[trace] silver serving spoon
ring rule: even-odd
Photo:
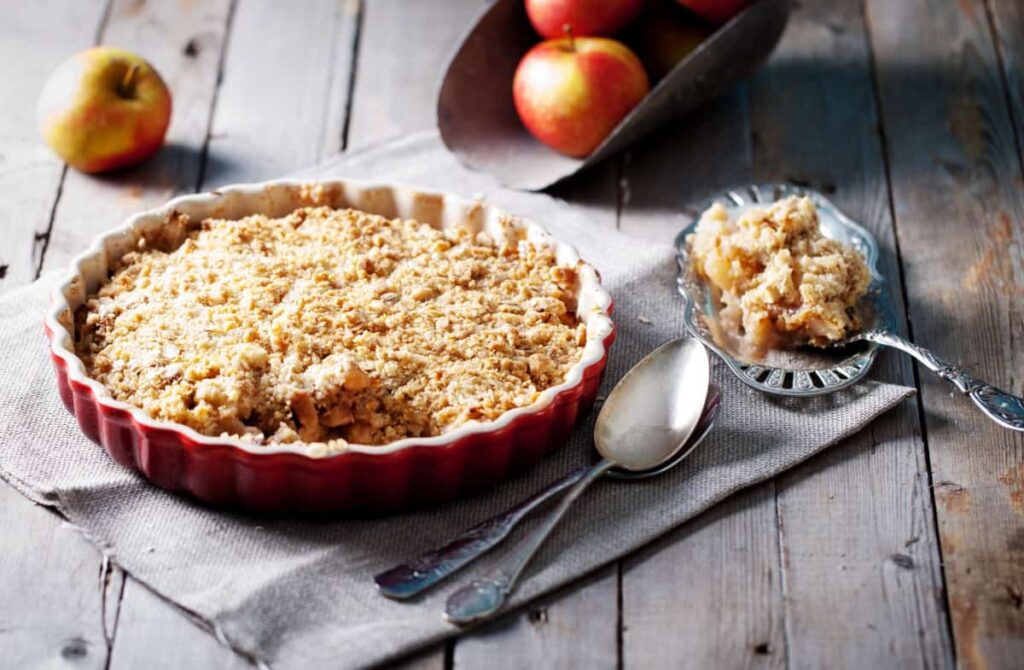
[[[689,332],[719,356],[744,383],[760,391],[775,395],[805,397],[827,394],[857,383],[867,375],[881,346],[893,347],[914,357],[925,367],[950,382],[990,418],[1002,426],[1024,432],[1024,400],[977,379],[925,349],[897,335],[897,321],[888,283],[880,270],[880,249],[873,235],[844,214],[824,195],[811,189],[787,184],[759,184],[725,190],[713,196],[699,211],[703,211],[714,202],[721,203],[734,217],[753,206],[767,206],[779,199],[792,195],[809,197],[817,207],[822,234],[857,249],[863,255],[871,273],[871,284],[859,310],[865,325],[864,330],[833,346],[824,348],[804,347],[796,350],[770,351],[760,360],[752,360],[730,339],[719,336],[714,325],[718,320],[718,301],[712,288],[693,273],[688,241],[700,220],[695,220],[677,235],[678,288],[684,300],[684,322]]]
[[[381,594],[397,600],[407,600],[427,590],[500,544],[522,520],[535,510],[582,479],[591,468],[589,464],[574,470],[513,507],[466,530],[455,539],[441,548],[433,549],[375,576],[374,580]],[[711,384],[703,413],[696,429],[684,448],[680,450],[668,461],[657,467],[648,470],[632,471],[617,466],[606,472],[609,477],[624,480],[641,480],[663,473],[684,460],[703,440],[710,431],[719,413],[721,397],[719,389]]]
[[[652,470],[664,465],[686,446],[699,425],[709,390],[709,360],[705,348],[696,340],[688,338],[672,341],[658,348],[626,373],[609,395],[598,416],[594,432],[595,446],[602,459],[583,474],[542,522],[522,539],[506,559],[484,577],[475,579],[452,594],[447,601],[445,616],[452,624],[467,625],[486,619],[500,610],[528,563],[577,498],[596,480],[616,466],[635,472]]]

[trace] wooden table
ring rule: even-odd
[[[838,667],[1024,668],[1024,438],[994,426],[932,375],[918,373],[906,359],[886,354],[875,369],[878,377],[919,387],[920,394],[846,442],[776,480],[756,486],[614,566],[490,628],[410,660],[407,667]],[[1009,0],[801,0],[776,56],[756,78],[611,161],[555,190],[557,195],[589,207],[594,224],[665,242],[693,215],[692,204],[716,187],[755,180],[787,180],[823,190],[879,236],[908,334],[995,383],[1020,394],[1024,389],[1024,2]],[[434,124],[434,93],[447,55],[482,5],[481,0],[355,0],[151,2],[140,0],[33,0],[0,8],[0,198],[0,292],[31,282],[42,271],[61,267],[98,232],[177,193],[280,176],[334,154]],[[0,667],[248,667],[252,660],[240,658],[101,556],[77,531],[0,483]],[[145,167],[96,179],[67,169],[39,143],[33,106],[46,75],[68,55],[97,42],[139,51],[158,67],[174,91],[174,117],[168,146]]]

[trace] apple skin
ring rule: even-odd
[[[715,24],[723,24],[747,6],[753,0],[676,0],[680,4]]]
[[[574,36],[609,36],[616,33],[638,15],[644,4],[644,0],[526,0],[525,5],[527,14],[536,31],[546,39],[555,39],[565,35],[564,26],[569,25]]]
[[[44,141],[68,164],[84,172],[95,173],[133,165],[147,158],[162,146],[171,117],[171,94],[161,77],[149,63],[134,53],[110,47],[94,47],[76,54],[59,66],[45,83],[37,108],[37,118]]]
[[[618,41],[598,37],[550,39],[533,47],[521,60],[514,75],[513,94],[516,111],[529,132],[546,145],[570,156],[583,157],[591,153],[644,97],[649,89],[649,82],[642,63],[630,49]]]
[[[637,53],[653,80],[659,80],[671,71],[679,61],[683,59],[713,33],[715,28],[699,16],[682,8],[673,0],[652,0],[638,19],[633,23],[623,41]]]

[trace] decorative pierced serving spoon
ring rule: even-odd
[[[958,391],[969,396],[979,409],[997,423],[1012,430],[1024,431],[1024,399],[1009,393],[977,379],[956,366],[940,358],[930,351],[888,331],[871,329],[860,332],[848,338],[838,346],[860,341],[871,342],[898,349],[912,356],[926,368],[954,385]]]
[[[785,184],[766,184],[728,190],[710,199],[702,210],[717,201],[735,215],[752,206],[767,206],[779,199],[793,195],[809,197],[817,208],[822,234],[852,246],[864,256],[871,274],[871,282],[860,309],[864,330],[829,348],[805,347],[797,350],[768,352],[762,360],[751,360],[728,338],[717,336],[713,325],[717,322],[719,302],[710,287],[692,272],[687,239],[696,229],[696,220],[677,236],[678,288],[684,300],[684,322],[689,332],[719,356],[744,383],[760,391],[776,395],[809,397],[833,392],[856,383],[866,376],[876,357],[880,345],[892,347],[911,355],[925,367],[950,382],[962,393],[967,394],[984,413],[1000,425],[1013,430],[1024,431],[1024,400],[977,379],[925,349],[895,334],[897,327],[894,308],[887,283],[879,269],[879,247],[872,234],[839,211],[824,195],[811,189]]]

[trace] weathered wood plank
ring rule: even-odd
[[[356,66],[355,87],[349,130],[349,146],[355,147],[403,133],[435,127],[436,95],[450,53],[473,20],[485,8],[482,0],[447,0],[435,2],[408,2],[404,0],[373,0],[365,3],[360,38],[360,57]]]
[[[632,669],[680,667],[703,668],[786,668],[777,536],[774,519],[775,512],[774,485],[767,483],[728,499],[704,515],[624,561],[623,582],[623,666]]]
[[[79,667],[104,668],[122,579],[121,573],[102,561],[92,545],[56,515],[32,503],[7,484],[0,481],[0,553],[4,558],[4,579],[0,581],[0,602],[10,605],[0,609],[0,646],[6,651],[1,664],[7,667],[43,667],[72,662]],[[0,13],[0,60],[10,65],[0,80],[0,99],[13,102],[0,107],[0,233],[5,241],[0,250],[0,292],[28,283],[35,277],[45,236],[63,173],[63,164],[39,140],[33,106],[50,71],[75,51],[92,45],[105,17],[105,0],[88,2],[61,1],[9,4]]]
[[[1007,91],[1011,104],[1011,115],[1015,123],[1017,147],[1024,161],[1024,4],[1018,0],[988,0],[996,42],[1003,70]]]
[[[423,5],[389,0],[376,0],[366,4],[363,16],[348,145],[356,147],[396,135],[434,126],[436,88],[452,48],[484,5],[478,0],[451,0]],[[602,575],[523,612],[456,641],[452,657],[454,666],[461,669],[535,666],[554,667],[591,660],[599,664],[615,664],[618,587],[616,567],[609,567]],[[559,186],[554,193],[585,209],[597,226],[616,227],[616,169],[614,161]],[[439,648],[397,667],[444,667],[444,651]]]
[[[789,665],[793,667],[952,667],[952,652],[944,609],[940,560],[917,406],[912,400],[874,423],[867,430],[780,478],[777,485]],[[884,251],[882,271],[892,282],[898,310],[902,313],[899,271],[861,2],[854,0],[823,0],[795,6],[788,30],[769,67],[753,81],[751,95],[755,173],[759,181],[791,180],[825,191],[846,213],[875,232]],[[913,371],[907,358],[885,353],[871,375],[876,378],[913,386]]]
[[[529,606],[525,612],[507,617],[479,631],[460,638],[455,645],[454,666],[457,670],[508,670],[531,667],[577,667],[595,669],[618,667],[618,598],[619,574],[617,565],[612,565],[580,583]]]
[[[624,562],[622,583],[623,621],[622,644],[623,663],[626,668],[687,667],[784,667],[786,662],[774,485],[771,481],[734,498],[703,517],[674,532],[653,547]],[[698,213],[692,208],[715,189],[752,180],[752,153],[746,89],[742,86],[730,94],[699,109],[626,154],[623,161],[621,231],[666,244]]]
[[[5,605],[0,611],[0,646],[4,651],[0,667],[18,668],[35,667],[60,667],[64,664],[82,668],[102,668],[106,666],[123,576],[121,572],[102,560],[95,547],[72,526],[46,510],[36,506],[4,482],[0,484],[0,553],[4,561],[4,579],[0,581],[0,599]]]
[[[45,82],[54,68],[76,51],[93,45],[103,16],[107,0],[91,0],[87,2],[49,0],[44,2],[8,3],[3,7],[0,22],[0,58],[6,65],[0,84],[0,98],[6,103],[0,107],[0,229],[5,243],[0,248],[0,293],[31,281],[35,278],[64,167],[62,161],[49,150],[41,140],[36,122],[35,105]]]
[[[366,4],[360,34],[348,145],[356,147],[398,134],[427,128],[434,125],[435,89],[454,44],[483,6],[478,0],[451,0],[425,5],[377,0]],[[571,592],[549,605],[545,626],[530,618],[530,613],[513,616],[498,629],[489,629],[457,642],[451,657],[455,666],[461,668],[494,667],[494,663],[549,665],[572,657],[581,644],[608,651],[614,660],[614,634],[611,638],[611,648],[585,628],[575,639],[562,634],[565,625],[575,625],[591,617],[591,625],[614,630],[616,618],[617,580],[601,580]],[[600,170],[582,180],[574,180],[561,188],[558,194],[587,203],[588,211],[600,225],[615,227],[615,190],[614,171]],[[444,649],[437,648],[397,667],[445,667]],[[593,619],[592,603],[597,599],[612,607],[604,617]]]
[[[867,0],[867,12],[888,155],[896,227],[902,255],[913,338],[991,382],[1021,394],[1024,377],[1024,184],[1004,90],[983,2],[973,0],[954,3],[907,0],[897,3]],[[1024,504],[1024,438],[997,427],[940,380],[922,370],[921,389],[944,566],[958,663],[964,668],[1018,667],[1024,655]]]
[[[129,579],[125,585],[123,598],[118,617],[117,633],[111,654],[109,667],[130,669],[144,667],[150,670],[171,670],[181,668],[219,668],[225,670],[246,670],[255,667],[248,659],[232,652],[206,631],[187,619],[186,615],[161,599],[134,580]]]
[[[172,90],[175,109],[167,145],[156,157],[141,166],[110,177],[94,178],[69,170],[54,218],[44,268],[61,267],[99,232],[117,223],[133,211],[157,204],[178,193],[194,190],[198,181],[230,6],[229,0],[180,7],[163,3],[144,5],[118,0],[112,4],[101,41],[139,52],[156,66]],[[235,656],[129,579],[126,600],[120,604],[120,590],[108,604],[116,616],[108,616],[108,645],[117,652],[109,659],[104,648],[103,665],[118,667],[138,667],[131,662],[133,650],[146,649],[151,655],[157,639],[167,648],[157,657],[177,668],[178,655],[183,653],[182,662],[203,659],[205,665],[227,666]],[[122,621],[119,604],[127,606],[129,617]],[[151,620],[161,621],[159,628],[145,626]],[[113,658],[129,659],[129,666],[121,665]]]
[[[280,177],[334,153],[344,145],[341,135],[348,107],[349,71],[359,12],[359,0],[317,0],[303,3],[300,12],[292,5],[271,0],[238,0],[224,63],[223,78],[216,101],[202,188]]]
[[[144,4],[115,0],[101,41],[139,52],[156,66],[172,90],[175,109],[167,145],[156,157],[141,166],[110,177],[95,178],[69,170],[59,204],[56,208],[44,265],[46,269],[61,267],[103,229],[116,225],[131,212],[158,204],[178,193],[193,191],[198,181],[229,12],[230,0],[181,7],[164,3]],[[132,660],[132,649],[154,650],[154,631],[167,650],[158,657],[175,666],[178,654],[184,654],[182,661],[204,658],[206,665],[224,666],[235,656],[129,579],[124,603],[130,614],[127,620],[120,619],[119,592],[110,604],[117,626],[107,628],[113,650],[125,648],[114,656]],[[157,630],[145,627],[145,622],[155,619],[162,622]],[[108,659],[105,648],[102,664],[111,665]],[[135,602],[140,593],[151,598]],[[121,666],[113,667],[137,667],[137,663]]]
[[[216,87],[231,0],[189,4],[183,7],[165,3],[140,4],[126,0],[115,0],[111,8],[108,25],[102,36],[103,42],[138,52],[156,67],[172,91],[173,113],[166,146],[151,159],[140,165],[108,176],[91,176],[69,169],[55,214],[43,268],[47,270],[64,267],[72,257],[86,248],[93,238],[105,230],[120,224],[126,217],[145,208],[159,205],[175,195],[195,190],[202,171],[202,159]]]
[[[594,576],[551,596],[519,613],[508,616],[495,624],[458,639],[454,646],[453,665],[460,670],[473,670],[478,668],[561,667],[615,668],[619,658],[618,639],[619,620],[619,565],[612,565]],[[611,160],[558,186],[553,194],[569,201],[585,212],[598,228],[614,229],[617,224],[617,184],[618,160]]]
[[[200,183],[270,178],[341,147],[340,123],[330,112],[346,108],[348,69],[355,26],[354,3],[336,3],[324,0],[291,22],[292,29],[279,34],[278,25],[289,22],[274,14],[279,5],[241,1],[233,18],[230,0],[181,7],[164,3],[141,6],[128,2],[116,4],[104,39],[141,51],[164,73],[175,97],[175,115],[168,146],[158,158],[116,182],[81,179],[68,183],[62,204],[75,203],[75,225],[67,227],[94,235],[87,220],[93,212],[92,229],[107,227],[125,214],[120,209],[133,211],[163,202],[173,194],[195,190]],[[126,586],[111,657],[111,668],[134,668],[144,663],[167,667],[251,667],[250,662],[224,646],[172,606],[130,579]],[[276,61],[276,51],[320,58],[320,62],[306,62],[311,80],[294,79],[294,73],[308,71],[291,60]],[[219,115],[213,123],[225,136],[208,138],[215,98]],[[287,108],[288,101],[309,105],[306,117]],[[230,22],[233,50],[226,63],[222,62]],[[288,144],[292,153],[269,161],[264,159]],[[55,247],[60,249],[65,227],[55,227]],[[222,67],[228,87],[217,92],[218,74]],[[242,114],[238,110],[248,101],[261,112]],[[256,53],[261,42],[276,45],[267,54]],[[259,133],[253,123],[265,124],[274,131]],[[309,125],[314,113],[323,126]],[[294,95],[303,86],[308,98]],[[225,156],[243,162],[228,165]],[[202,161],[209,141],[207,163]],[[262,77],[262,87],[253,83]]]

